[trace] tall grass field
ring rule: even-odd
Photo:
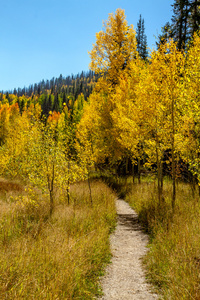
[[[178,183],[177,188],[177,199],[174,214],[172,211],[171,199],[172,191],[172,185],[170,180],[165,180],[164,185],[164,198],[163,202],[160,206],[157,201],[157,192],[156,183],[152,180],[143,179],[141,184],[129,184],[129,190],[125,198],[129,203],[137,212],[145,230],[150,233],[150,248],[147,256],[145,259],[145,263],[147,270],[148,279],[156,286],[158,291],[161,295],[161,299],[172,300],[199,300],[200,298],[200,200],[197,191],[194,193],[189,184],[183,183]]]
[[[104,183],[97,181],[91,182],[92,206],[87,182],[81,182],[72,186],[70,192],[70,205],[60,192],[57,196],[53,214],[49,216],[49,201],[47,196],[33,188],[24,186],[18,182],[1,179],[0,184],[0,299],[94,299],[101,291],[98,282],[98,278],[103,272],[105,265],[110,261],[109,233],[114,229],[116,220],[115,203],[114,205],[115,195]]]

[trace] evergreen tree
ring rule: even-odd
[[[161,28],[161,33],[162,34],[158,35],[158,42],[156,42],[157,48],[159,48],[159,46],[169,41],[170,38],[174,38],[173,37],[172,25],[168,22],[164,25],[165,26]]]
[[[189,15],[190,5],[189,0],[175,0],[174,4],[172,5],[173,9],[172,23],[172,27],[173,37],[176,42],[177,40],[177,46],[179,50],[181,49],[185,49],[185,47],[188,41],[189,37]]]
[[[173,9],[173,15],[171,21],[171,25],[168,21],[163,28],[161,33],[158,37],[158,42],[156,43],[159,49],[159,45],[169,40],[169,38],[173,38],[176,43],[177,41],[177,47],[180,51],[180,49],[185,49],[189,41],[192,37],[195,32],[200,29],[200,0],[174,0],[174,4],[172,5]]]
[[[147,59],[148,55],[147,46],[147,37],[145,33],[144,20],[144,18],[143,20],[140,13],[140,17],[139,20],[137,24],[136,34],[137,46],[137,51],[138,51],[141,58],[146,59]]]
[[[195,32],[200,29],[200,0],[192,0],[194,1],[190,1],[190,10],[189,27],[190,35],[193,36],[194,32]]]
[[[49,115],[49,112],[53,110],[53,109],[52,105],[53,107],[52,102],[52,95],[50,94],[48,98],[47,109]]]
[[[62,102],[66,104],[67,104],[67,100],[66,93],[64,90],[63,95],[62,99],[63,98]]]
[[[41,98],[41,103],[42,101],[41,106],[42,110],[42,114],[48,116],[49,112],[48,105],[48,97],[46,93],[42,95]]]
[[[54,99],[53,111],[59,112],[60,110],[60,106],[59,102],[58,93],[56,93]]]

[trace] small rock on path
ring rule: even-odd
[[[138,222],[138,217],[134,210],[123,200],[117,200],[116,203],[118,218],[118,223],[115,231],[111,236],[110,240],[111,246],[111,250],[113,255],[111,263],[108,266],[106,270],[106,275],[101,279],[101,283],[104,295],[104,296],[98,299],[105,300],[113,300],[111,299],[120,300],[151,300],[158,299],[158,296],[150,291],[150,287],[145,280],[145,273],[142,264],[141,259],[148,251],[146,247],[148,242],[148,236],[142,232],[141,227]]]

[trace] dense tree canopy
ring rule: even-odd
[[[80,76],[73,80],[71,88],[73,92],[67,93],[68,87],[62,86],[65,79],[60,75],[59,82],[59,88],[52,86],[49,90],[30,95],[0,94],[0,148],[1,160],[0,164],[2,176],[16,176],[35,180],[34,184],[38,184],[49,192],[52,202],[54,183],[63,187],[69,192],[69,184],[83,175],[89,173],[89,169],[95,165],[96,169],[103,166],[115,172],[125,162],[127,171],[130,165],[134,171],[136,165],[138,175],[142,166],[144,172],[151,172],[157,175],[159,201],[162,200],[163,173],[167,171],[173,180],[173,209],[175,205],[175,184],[180,161],[184,162],[185,167],[196,182],[200,182],[199,156],[200,151],[199,98],[199,62],[200,37],[196,32],[190,47],[185,51],[177,48],[177,43],[168,37],[168,42],[161,45],[157,51],[152,51],[148,60],[143,60],[138,54],[135,33],[132,26],[128,26],[123,9],[118,9],[115,14],[110,14],[104,25],[104,30],[97,34],[97,41],[90,53],[91,59],[91,68],[102,75],[95,85],[96,75],[92,80],[88,79],[88,86],[95,87],[86,100],[83,91],[85,79]],[[35,170],[34,160],[39,160],[39,165]],[[39,175],[37,170],[44,165]]]

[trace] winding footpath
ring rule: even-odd
[[[142,264],[141,259],[146,253],[148,251],[146,247],[148,242],[148,236],[142,232],[141,228],[138,222],[138,217],[134,210],[123,200],[117,200],[116,203],[118,218],[118,223],[115,231],[111,236],[110,240],[111,246],[111,250],[113,255],[111,263],[106,270],[106,275],[102,278],[101,283],[103,290],[104,296],[98,299],[105,300],[145,300],[151,300],[158,299],[157,295],[152,293],[149,286],[145,280],[145,273]]]

